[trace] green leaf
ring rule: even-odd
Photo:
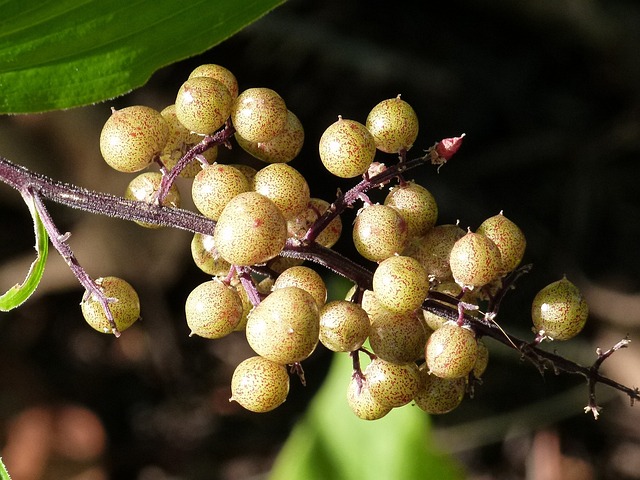
[[[0,458],[0,480],[11,480],[11,478],[2,460],[2,458]]]
[[[446,455],[438,451],[431,442],[429,417],[417,407],[409,405],[393,410],[384,418],[370,422],[358,419],[349,408],[346,399],[346,389],[351,376],[351,360],[347,354],[336,354],[328,376],[310,406],[305,416],[295,427],[280,453],[270,475],[272,480],[323,480],[329,478],[337,480],[366,479],[426,479],[455,480],[465,478],[462,469]]]
[[[4,295],[0,296],[0,311],[8,311],[17,307],[26,301],[36,289],[39,284],[43,274],[48,254],[48,235],[43,223],[40,218],[36,209],[34,200],[31,195],[24,193],[23,198],[27,204],[33,219],[35,236],[35,248],[37,253],[37,257],[31,265],[27,275],[22,284],[17,284],[9,289]]]
[[[203,52],[227,38],[283,2],[285,0],[196,0],[181,2],[174,0],[45,0],[37,2],[27,2],[16,0],[0,0],[0,109],[0,113],[25,113],[67,108],[90,104],[119,96],[146,83],[153,72],[166,65]]]

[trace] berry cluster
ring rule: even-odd
[[[364,123],[340,117],[324,131],[318,146],[319,159],[329,172],[340,178],[361,178],[356,186],[332,202],[313,197],[305,177],[289,163],[299,155],[304,141],[304,128],[277,92],[267,88],[239,90],[235,75],[219,65],[202,65],[193,71],[179,89],[174,103],[159,111],[141,105],[114,110],[102,129],[100,148],[106,162],[119,172],[138,173],[155,164],[156,169],[137,174],[123,196],[163,208],[178,208],[181,196],[173,180],[179,175],[191,179],[191,197],[199,213],[216,222],[213,234],[195,233],[190,247],[195,264],[210,278],[194,288],[185,301],[185,317],[191,334],[214,340],[241,330],[256,355],[238,364],[231,381],[232,399],[253,412],[268,412],[286,401],[291,371],[305,381],[301,365],[321,343],[324,349],[351,354],[355,370],[347,389],[347,401],[358,418],[374,420],[411,401],[430,414],[443,414],[457,407],[486,369],[489,355],[476,325],[494,324],[500,300],[520,273],[526,242],[521,229],[501,212],[485,220],[475,231],[452,224],[438,224],[438,204],[427,188],[402,176],[413,165],[406,157],[418,135],[418,118],[412,107],[399,96],[375,104]],[[589,310],[576,287],[565,278],[542,289],[533,301],[532,312],[536,344],[545,339],[565,340],[577,334],[585,323]],[[140,306],[134,288],[121,278],[109,277],[96,281],[96,289],[84,295],[81,312],[92,327],[106,333],[125,331],[140,315]],[[331,250],[342,233],[341,212],[352,206],[360,207],[351,232],[356,252],[377,267],[371,272]],[[305,260],[325,265],[355,282],[346,299],[328,299],[323,278]],[[231,147],[231,140],[265,165],[261,168],[218,160],[218,147]],[[443,164],[459,147],[462,136],[438,143],[426,155],[434,164]],[[379,186],[387,191],[383,203],[373,203],[366,192]],[[377,153],[391,155],[387,165],[373,160]],[[360,363],[361,352],[371,360],[363,369]],[[158,225],[140,221],[145,228]]]

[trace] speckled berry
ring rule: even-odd
[[[104,159],[108,165],[118,171],[129,173],[140,171],[148,166],[154,159],[160,155],[166,144],[169,133],[169,126],[158,110],[144,106],[131,106],[118,110],[114,110],[103,127],[100,138],[100,150]]]
[[[289,236],[300,239],[304,237],[310,227],[330,206],[329,202],[318,198],[311,198],[306,208],[296,216],[287,221],[287,227]],[[336,216],[320,233],[316,238],[317,243],[330,249],[340,238],[342,231],[342,222],[340,216]]]
[[[444,414],[453,410],[459,406],[464,398],[466,387],[466,377],[450,378],[442,378],[435,375],[429,374],[429,369],[425,362],[419,368],[422,384],[414,399],[415,404],[421,409],[430,414]]]
[[[372,311],[375,311],[375,316],[370,315],[371,323],[369,334],[369,343],[374,353],[380,358],[388,362],[396,364],[404,364],[413,362],[424,355],[424,348],[430,332],[414,312],[406,313],[397,313],[389,311],[380,306]]]
[[[500,251],[502,263],[502,269],[501,274],[505,274],[515,269],[520,263],[524,255],[526,247],[526,239],[521,229],[513,222],[506,217],[500,212],[499,214],[491,217],[483,221],[476,231],[492,240],[496,245]]]
[[[376,146],[379,150],[388,153],[397,153],[403,150],[409,150],[417,138],[419,127],[418,117],[412,107],[398,95],[397,97],[381,101],[369,113],[366,120],[366,127],[371,133],[375,140]]]
[[[118,277],[110,276],[96,279],[95,283],[99,287],[106,297],[115,300],[109,303],[109,309],[118,331],[122,332],[130,327],[140,316],[140,307],[139,298],[134,288],[126,281]],[[114,333],[102,303],[97,300],[93,295],[83,297],[81,304],[81,309],[83,316],[89,325],[99,332],[109,334]]]
[[[216,64],[204,64],[197,67],[190,73],[189,78],[198,77],[209,77],[219,81],[226,86],[232,98],[235,99],[238,95],[238,83],[236,77],[231,71],[224,67]]]
[[[319,312],[320,318],[320,329],[319,338],[321,343],[330,350],[337,352],[350,352],[360,348],[369,335],[370,321],[367,314],[360,305],[355,303],[344,300],[334,300],[326,304]]]
[[[385,406],[372,397],[367,381],[364,378],[359,381],[357,377],[352,377],[347,388],[347,403],[355,415],[360,419],[370,421],[380,419],[389,413],[393,408]]]
[[[329,172],[341,178],[352,178],[365,173],[371,164],[375,155],[376,149],[373,137],[364,125],[356,121],[340,118],[325,130],[319,142],[319,152],[322,163]]]
[[[267,141],[263,142],[250,142],[239,135],[234,136],[238,143],[243,149],[254,157],[266,163],[285,163],[289,162],[298,156],[304,144],[304,129],[298,117],[290,111],[288,111],[286,124],[284,130],[279,134]]]
[[[416,237],[425,235],[436,223],[438,215],[438,207],[434,197],[426,188],[414,182],[409,182],[404,185],[393,187],[385,199],[384,204],[395,208],[403,217],[407,223],[408,237]]]
[[[193,77],[184,82],[178,91],[175,102],[175,109],[178,120],[189,130],[203,135],[212,133],[222,127],[230,115],[233,100],[226,86],[214,78],[206,77]]]
[[[243,307],[241,299],[235,288],[223,283],[220,279],[215,278],[199,285],[191,291],[185,303],[185,311],[187,323],[190,329],[190,335],[195,335],[206,338],[213,339],[222,338],[235,330],[242,317]]]
[[[472,370],[474,377],[479,379],[483,375],[486,370],[488,366],[489,358],[489,351],[485,344],[481,340],[477,340],[478,352],[476,361]]]
[[[366,378],[372,397],[384,406],[395,408],[408,404],[413,399],[420,389],[421,383],[419,371],[415,363],[411,363],[400,365],[387,362],[379,358],[375,358],[366,368],[363,372]]]
[[[412,244],[412,248],[408,248],[404,254],[416,258],[425,268],[429,276],[438,281],[444,281],[452,279],[452,275],[449,261],[451,250],[456,241],[465,235],[465,231],[457,225],[452,224],[437,225],[431,229],[422,237]]]
[[[160,187],[162,179],[162,174],[158,172],[144,172],[136,176],[128,185],[124,194],[124,198],[149,203],[155,202],[157,192]],[[172,184],[167,194],[162,203],[163,206],[176,208],[180,206],[180,194],[176,185]],[[137,221],[138,224],[147,228],[159,228],[160,225]]]
[[[215,246],[214,236],[199,233],[195,233],[191,242],[191,251],[194,262],[199,269],[208,274],[214,276],[226,276],[231,268],[231,264],[225,260],[221,258]]]
[[[195,206],[202,214],[212,219],[217,220],[227,203],[239,194],[250,190],[250,185],[245,175],[240,171],[234,167],[224,164],[215,163],[204,168],[196,175],[193,181],[191,194]]]
[[[277,163],[268,165],[256,172],[251,187],[253,190],[265,196],[273,201],[280,210],[286,219],[292,218],[302,212],[307,206],[310,200],[310,192],[308,184],[305,178],[299,171],[287,164],[283,163]]]
[[[378,262],[403,251],[408,237],[408,232],[406,223],[398,211],[391,207],[377,204],[367,206],[360,210],[354,223],[352,235],[355,247],[362,256],[369,260]]]
[[[449,260],[452,274],[455,281],[462,286],[471,288],[484,286],[499,276],[502,270],[502,264],[500,251],[493,241],[483,235],[471,232],[468,232],[454,244],[451,250]]]
[[[240,93],[233,103],[231,114],[232,123],[238,135],[248,142],[266,142],[281,134],[286,129],[288,112],[285,102],[277,92],[268,88],[250,88]]]
[[[429,290],[444,293],[456,298],[462,291],[462,287],[452,280],[436,284]],[[423,309],[423,317],[427,326],[433,330],[436,330],[449,320],[449,319],[432,312]]]
[[[324,280],[317,271],[309,267],[300,265],[287,268],[278,276],[273,285],[273,290],[288,287],[298,287],[310,293],[315,300],[319,309],[325,304],[327,297],[327,289]]]
[[[234,197],[225,207],[219,217],[214,234],[214,240],[221,257],[232,264],[248,266],[263,263],[273,258],[281,252],[285,244],[287,236],[286,222],[279,209],[271,200],[256,192],[245,192]]]
[[[534,326],[534,332],[544,338],[555,340],[567,340],[578,334],[583,328],[588,318],[589,310],[587,303],[578,288],[564,276],[563,278],[546,286],[537,293],[532,304],[532,318]]]
[[[411,257],[395,255],[380,262],[373,275],[373,290],[377,299],[385,305],[390,310],[401,313],[412,312],[420,307],[427,295],[429,288],[429,281],[427,273],[423,266],[415,259]]]
[[[445,324],[431,334],[427,343],[425,351],[425,360],[429,367],[430,373],[443,378],[455,378],[465,376],[472,370],[476,362],[478,349],[475,336],[470,329],[459,326],[452,322]]]
[[[286,400],[289,390],[289,376],[286,367],[259,356],[254,356],[243,361],[235,369],[231,382],[231,389],[232,395],[229,401],[235,401],[246,409],[256,413],[262,413],[270,411],[278,407]]]
[[[245,330],[248,343],[256,353],[279,364],[290,364],[302,361],[309,357],[314,350],[319,340],[319,314],[315,299],[307,292],[297,287],[285,287],[272,291],[249,315]]]

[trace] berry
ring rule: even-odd
[[[438,284],[431,288],[431,291],[445,293],[453,297],[457,297],[462,291],[462,287],[453,281],[446,281]],[[436,330],[449,320],[448,319],[434,313],[424,310],[423,311],[423,317],[427,326],[433,330]]]
[[[390,206],[396,209],[402,216],[407,223],[408,237],[416,237],[425,235],[436,224],[438,213],[438,208],[434,197],[426,188],[414,182],[410,182],[404,185],[392,188],[384,201],[384,205]]]
[[[261,142],[251,142],[239,135],[235,136],[238,143],[243,149],[254,157],[266,163],[287,163],[294,159],[300,152],[304,143],[304,129],[298,117],[290,111],[288,111],[286,124],[284,130],[279,134],[267,141]]]
[[[213,64],[204,64],[197,67],[190,73],[189,78],[198,77],[209,77],[219,81],[221,83],[226,86],[232,98],[235,99],[238,95],[238,84],[235,75],[229,70],[219,65]]]
[[[109,309],[118,331],[122,332],[130,327],[140,316],[140,307],[139,298],[134,288],[126,281],[118,277],[108,276],[95,280],[95,284],[99,287],[106,297],[113,300],[109,302]],[[81,307],[82,314],[89,325],[96,330],[103,333],[113,333],[112,327],[106,314],[102,304],[92,295],[82,298]]]
[[[526,247],[526,240],[524,235],[519,227],[501,213],[491,217],[483,221],[476,231],[476,233],[484,235],[495,243],[501,255],[502,267],[501,275],[503,275],[512,271],[518,266],[523,258]]]
[[[201,337],[212,339],[222,338],[235,330],[242,317],[243,311],[242,301],[236,289],[224,283],[215,277],[214,279],[201,284],[194,289],[187,298],[185,305],[186,320],[191,332],[190,335],[197,335]]]
[[[408,403],[413,399],[420,389],[421,383],[419,371],[415,363],[411,363],[400,365],[387,362],[379,358],[374,358],[366,368],[364,372],[372,397],[382,405],[393,408],[402,406]]]
[[[486,285],[499,276],[502,270],[502,264],[500,251],[494,242],[483,235],[471,232],[469,232],[453,244],[450,254],[450,265],[453,277],[456,282],[462,286],[470,288],[479,287]]]
[[[426,363],[423,363],[419,369],[422,385],[414,399],[415,404],[421,409],[430,414],[445,414],[457,408],[463,400],[466,389],[466,377],[450,378],[442,378],[435,375],[429,374],[429,369]]]
[[[417,137],[419,128],[417,115],[411,106],[398,96],[395,98],[384,100],[377,104],[370,112],[366,120],[366,127],[371,133],[375,140],[376,147],[380,150],[387,153],[397,153],[403,150],[409,150],[412,146]]]
[[[472,370],[474,377],[479,379],[483,374],[486,370],[489,360],[489,351],[485,344],[479,339],[477,342],[478,352],[476,361]]]
[[[347,403],[357,417],[364,420],[376,420],[382,418],[392,410],[392,407],[385,406],[372,397],[368,382],[364,379],[359,379],[354,376],[350,381],[347,390]]]
[[[453,322],[444,324],[430,335],[425,351],[425,359],[431,374],[444,378],[453,378],[464,377],[473,369],[477,359],[478,348],[475,336],[471,330],[460,326]]]
[[[213,236],[197,233],[192,237],[191,247],[191,251],[194,262],[199,269],[208,274],[214,276],[226,276],[231,268],[231,264],[220,257],[215,245]]]
[[[276,204],[286,219],[292,218],[302,212],[308,205],[310,198],[310,191],[306,180],[296,169],[285,163],[274,163],[266,166],[258,171],[255,176],[252,183],[252,189],[270,199]]]
[[[319,313],[320,319],[320,325],[319,338],[321,343],[330,350],[337,352],[350,352],[359,349],[367,338],[369,334],[370,322],[368,315],[360,305],[344,300],[334,300],[323,306]]]
[[[319,310],[325,304],[327,297],[327,289],[324,281],[320,275],[313,269],[305,266],[294,266],[286,269],[278,276],[273,285],[273,290],[292,286],[300,288],[310,293],[315,300]]]
[[[409,255],[417,259],[425,268],[429,276],[435,280],[442,281],[452,279],[452,275],[449,261],[451,250],[456,241],[465,235],[465,231],[457,225],[451,224],[444,224],[432,228],[424,236],[420,238],[413,244],[413,248],[408,248],[404,254]]]
[[[421,306],[429,291],[429,280],[425,269],[415,258],[404,256],[392,256],[380,262],[373,275],[373,290],[377,299],[386,307],[394,312],[405,313],[412,312]]]
[[[184,82],[178,91],[175,103],[175,112],[178,119],[188,130],[203,135],[211,134],[223,126],[231,113],[231,108],[233,100],[226,86],[216,79],[208,77],[193,77]]]
[[[280,253],[285,244],[287,236],[286,222],[279,209],[271,200],[256,192],[244,192],[233,198],[224,208],[218,219],[214,234],[214,240],[221,257],[232,264],[248,266],[266,262]]]
[[[284,287],[273,291],[249,314],[245,330],[248,343],[256,353],[279,364],[291,364],[302,361],[310,356],[319,341],[319,314],[315,299],[307,292],[297,287]]]
[[[268,412],[278,407],[285,401],[289,391],[289,377],[286,367],[259,356],[255,356],[242,361],[235,369],[231,382],[231,389],[232,395],[229,401],[235,401],[248,410],[258,413]]]
[[[118,171],[129,173],[137,172],[145,168],[164,150],[169,134],[169,126],[158,110],[143,106],[131,106],[118,110],[113,110],[111,115],[103,127],[100,138],[100,149],[103,157],[107,164]]]
[[[330,206],[329,202],[318,198],[311,198],[306,208],[300,213],[287,221],[287,227],[289,236],[296,238],[302,238],[307,232],[309,228]],[[317,243],[330,249],[340,238],[342,231],[342,222],[340,217],[336,216],[320,233],[316,238]]]
[[[248,142],[268,142],[283,132],[287,125],[288,110],[284,101],[275,91],[268,88],[250,88],[240,93],[233,103],[231,114],[231,119],[238,135]]]
[[[414,361],[424,355],[424,349],[430,332],[413,312],[404,314],[391,312],[382,307],[378,307],[375,317],[370,314],[371,322],[369,334],[369,343],[374,353],[380,358],[388,362],[396,364],[406,364]]]
[[[539,336],[548,338],[552,340],[567,340],[578,334],[583,328],[588,317],[589,310],[586,302],[578,288],[564,276],[563,278],[546,286],[537,293],[532,304],[532,318],[535,331]]]
[[[145,172],[136,176],[128,185],[123,196],[127,199],[152,203],[156,200],[156,194],[160,187],[162,179],[162,174],[158,172]],[[176,208],[180,206],[180,195],[177,187],[174,183],[170,188],[168,193],[162,202],[163,206]],[[138,224],[147,228],[159,228],[160,225],[137,221]]]
[[[329,126],[322,135],[319,144],[319,152],[322,163],[329,172],[341,178],[353,178],[366,172],[371,164],[375,155],[376,149],[375,142],[371,134],[364,125],[356,121],[343,119],[339,117],[338,121]]]
[[[360,210],[354,223],[352,235],[355,247],[360,254],[366,259],[379,262],[395,254],[402,252],[406,243],[408,231],[406,223],[398,211],[388,206],[375,204],[367,206]]]
[[[192,198],[195,206],[202,214],[212,219],[217,220],[222,211],[229,201],[239,194],[247,191],[251,188],[245,175],[237,169],[229,165],[215,163],[204,168],[197,174],[192,183]]]

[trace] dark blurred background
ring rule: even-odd
[[[640,195],[636,189],[640,173],[640,3],[630,0],[564,0],[412,2],[290,1],[209,52],[158,71],[146,86],[121,98],[90,107],[38,115],[0,118],[0,154],[53,178],[120,195],[131,177],[109,170],[100,157],[97,138],[111,108],[142,104],[161,109],[174,101],[178,87],[200,63],[220,63],[236,73],[241,89],[263,85],[277,90],[305,125],[307,143],[293,165],[309,178],[313,196],[329,199],[353,182],[333,179],[320,166],[316,147],[323,130],[340,115],[364,122],[368,111],[381,100],[399,94],[415,108],[421,123],[414,156],[443,137],[467,134],[462,150],[438,173],[430,166],[409,175],[427,187],[439,201],[440,223],[459,223],[472,229],[501,210],[522,228],[529,240],[525,261],[535,266],[503,304],[499,321],[505,329],[526,339],[531,335],[529,308],[536,291],[565,274],[584,291],[592,311],[588,326],[579,338],[547,347],[587,365],[594,360],[596,347],[608,348],[629,333],[632,344],[605,362],[603,372],[630,386],[640,385],[640,248]],[[51,205],[51,211],[61,231],[72,231],[70,243],[83,267],[93,276],[119,275],[129,280],[141,295],[143,320],[117,340],[88,329],[79,312],[82,289],[54,251],[37,294],[18,310],[0,315],[0,447],[16,479],[264,479],[277,452],[326,373],[330,356],[320,348],[305,364],[309,387],[294,385],[289,399],[280,409],[265,415],[249,414],[227,400],[234,366],[252,353],[240,333],[215,342],[189,337],[183,314],[183,299],[206,277],[191,263],[188,232],[152,230]],[[540,374],[509,349],[488,343],[492,358],[482,386],[457,411],[432,419],[439,444],[458,458],[472,479],[640,478],[640,415],[627,398],[602,385],[597,388],[604,415],[597,422],[581,411],[588,398],[584,379]],[[31,220],[18,193],[0,186],[0,286],[4,290],[22,279],[34,255]],[[343,218],[346,234],[336,248],[351,255],[349,211]],[[249,160],[238,148],[221,156],[221,161]],[[182,195],[188,207],[188,184]]]

